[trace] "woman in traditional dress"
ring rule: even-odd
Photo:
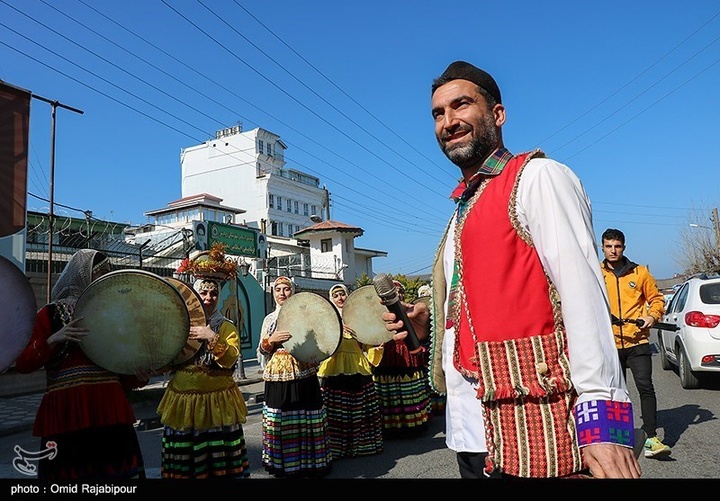
[[[404,341],[391,340],[384,343],[383,358],[373,370],[373,376],[380,401],[385,439],[389,439],[416,436],[424,432],[428,427],[432,414],[424,350],[414,354],[410,353]],[[398,280],[393,281],[401,301],[404,301],[405,289]]]
[[[52,290],[51,302],[38,311],[31,339],[16,361],[16,368],[19,373],[30,373],[45,367],[47,385],[34,422],[33,435],[41,437],[41,450],[55,452],[46,454],[38,463],[37,478],[41,480],[64,481],[111,479],[146,479],[143,460],[134,424],[136,419],[126,394],[126,390],[146,385],[148,377],[139,367],[136,376],[115,374],[98,366],[85,355],[78,343],[93,332],[76,324],[82,319],[74,317],[74,308],[79,297],[92,282],[112,270],[106,254],[90,249],[81,249],[75,253],[65,267]]]
[[[288,277],[282,276],[273,281],[272,290],[277,309],[265,317],[262,327],[259,351],[266,361],[263,372],[264,392],[262,423],[262,464],[268,472],[279,477],[318,477],[330,472],[332,457],[329,444],[327,417],[317,375],[317,364],[300,361],[284,348],[282,343],[290,339],[290,332],[276,330],[277,317],[283,304],[294,292],[294,285]]]
[[[181,479],[230,478],[244,478],[250,476],[248,456],[243,428],[248,412],[243,395],[233,377],[234,369],[240,354],[238,331],[234,323],[225,317],[218,308],[221,281],[207,276],[196,280],[194,287],[201,297],[208,325],[191,327],[189,338],[200,341],[201,345],[193,357],[176,368],[157,410],[164,426],[162,442],[161,474],[163,478]],[[197,272],[196,277],[202,277],[202,273]]]
[[[368,346],[357,341],[353,332],[349,327],[343,326],[343,333],[339,346],[332,356],[321,363],[318,371],[325,406],[327,410],[330,445],[333,459],[377,454],[383,451],[383,429],[378,398],[372,376],[372,367],[380,361],[383,351],[382,347]],[[330,288],[329,297],[342,316],[343,306],[349,294],[347,287],[343,284],[335,284]]]

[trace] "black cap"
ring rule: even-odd
[[[476,84],[486,91],[497,103],[501,103],[501,94],[498,85],[491,75],[479,68],[471,64],[464,61],[455,61],[448,66],[441,76],[434,80],[432,86],[432,93],[433,95],[437,88],[453,80],[462,79],[470,81]]]

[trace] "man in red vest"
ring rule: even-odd
[[[633,410],[613,340],[607,295],[597,256],[590,202],[580,181],[570,169],[537,151],[515,155],[504,147],[501,129],[507,118],[497,83],[488,73],[466,62],[454,61],[432,85],[432,112],[437,140],[445,155],[461,169],[462,180],[452,194],[458,206],[440,245],[432,273],[432,316],[424,302],[406,306],[419,338],[430,336],[430,381],[433,389],[446,396],[446,444],[456,452],[462,478],[511,477],[569,477],[590,475],[599,478],[638,478],[641,470],[633,452],[634,441]],[[382,314],[388,330],[399,330],[396,339],[404,337],[402,323],[390,312]]]

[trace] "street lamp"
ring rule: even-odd
[[[714,232],[715,238],[715,249],[719,257],[720,255],[720,229],[716,228],[712,228],[708,226],[701,225],[694,223],[689,223],[689,226],[693,228],[701,228],[709,230]]]

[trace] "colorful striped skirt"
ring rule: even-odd
[[[333,459],[377,454],[383,452],[383,429],[379,403],[373,379],[371,375],[352,374],[354,375],[335,375],[324,378],[321,386],[325,406],[327,410],[330,445]]]
[[[195,430],[179,431],[166,426],[163,433],[162,442],[161,474],[163,478],[175,479],[236,478],[244,478],[249,476],[249,462],[242,425],[234,424],[201,431]]]
[[[322,477],[330,471],[332,458],[329,445],[327,413],[323,403],[322,396],[317,376],[313,374],[308,377],[287,381],[265,381],[265,399],[263,404],[262,427],[262,462],[266,471],[278,477]]]
[[[376,367],[373,377],[380,403],[384,434],[386,440],[398,438],[417,436],[427,430],[432,413],[428,383],[424,370],[420,368],[415,369],[395,367]]]

